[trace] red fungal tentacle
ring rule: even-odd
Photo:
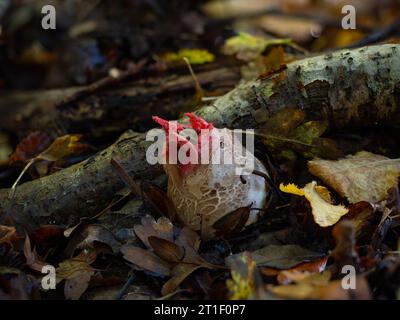
[[[193,129],[197,131],[199,131],[203,129],[212,129],[215,127],[210,123],[209,123],[202,118],[200,117],[198,117],[192,113],[185,113],[186,116],[189,117],[190,122]]]
[[[198,156],[201,148],[201,138],[202,137],[198,136],[198,141],[196,145],[195,145],[184,137],[179,135],[180,131],[186,128],[190,128],[194,129],[199,136],[201,130],[206,129],[210,130],[214,129],[213,124],[209,123],[202,118],[197,116],[192,113],[185,113],[186,116],[189,117],[190,125],[183,125],[176,122],[176,131],[170,133],[171,126],[171,122],[156,116],[153,116],[152,119],[162,127],[168,135],[173,134],[176,138],[176,143],[179,150],[183,145],[188,143],[191,150]],[[197,168],[197,163],[191,163],[183,165],[178,163],[178,166],[182,173],[186,174]],[[166,149],[166,153],[168,154],[168,145]]]
[[[169,123],[168,121],[161,118],[157,116],[152,116],[152,119],[157,123],[162,126],[165,131],[168,131],[169,127]]]
[[[157,116],[152,116],[152,119],[157,123],[162,126],[165,131],[168,132],[169,130],[170,125],[170,121],[166,120],[163,119]],[[176,128],[178,132],[183,130],[185,127],[178,123],[176,123]]]

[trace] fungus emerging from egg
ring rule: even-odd
[[[213,224],[227,214],[241,207],[263,208],[268,192],[264,178],[253,174],[252,170],[256,170],[268,175],[266,168],[250,151],[245,148],[235,132],[229,129],[218,129],[203,119],[187,112],[190,124],[181,124],[174,121],[167,121],[157,117],[153,117],[154,121],[161,125],[167,135],[163,150],[164,164],[164,169],[168,177],[168,196],[175,205],[178,217],[185,225],[201,232],[203,238],[212,238],[214,234]],[[247,224],[255,222],[259,211],[252,209]]]

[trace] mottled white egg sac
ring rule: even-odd
[[[212,135],[214,140],[211,142],[210,161],[217,151],[220,155],[220,164],[201,164],[191,165],[190,170],[182,170],[181,166],[174,164],[167,164],[163,166],[168,177],[168,189],[167,194],[174,204],[179,218],[184,224],[201,233],[202,239],[209,239],[214,237],[215,231],[212,227],[214,223],[227,214],[241,207],[263,208],[269,191],[264,178],[254,174],[240,175],[237,169],[242,168],[244,161],[253,161],[254,169],[268,175],[266,168],[255,156],[244,147],[239,139],[233,139],[232,131],[228,129],[213,129],[218,131],[217,136],[219,140],[215,141],[216,136]],[[257,220],[259,210],[252,210],[246,225],[253,223]],[[196,126],[196,118],[205,121],[190,114],[186,114],[191,117],[192,127]],[[232,156],[233,161],[225,163],[224,158]]]

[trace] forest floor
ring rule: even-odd
[[[53,1],[56,12],[56,29],[43,30],[42,1],[5,1],[0,10],[0,299],[71,299],[75,300],[200,299],[400,299],[400,194],[399,190],[400,148],[398,141],[400,125],[400,5],[398,1],[341,1],[255,0],[197,1],[193,0],[81,1]],[[267,185],[262,208],[235,205],[213,224],[212,236],[184,221],[191,212],[181,212],[167,190],[173,174],[147,162],[145,133],[158,126],[151,116],[172,120],[183,119],[186,112],[194,113],[218,128],[255,129],[255,154],[268,173],[252,172]],[[346,3],[355,7],[356,29],[343,29],[343,18],[351,24],[351,11],[341,12]],[[254,223],[245,224],[256,210],[258,219]]]

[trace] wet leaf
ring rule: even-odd
[[[388,193],[388,190],[397,184],[400,171],[400,161],[396,160],[392,160],[383,156],[364,151],[361,151],[354,155],[349,155],[345,158],[337,161],[325,160],[319,159],[308,162],[309,171],[314,175],[318,177],[340,194],[348,199],[350,203],[354,203],[362,201],[367,201],[371,203],[376,203],[386,198]]]
[[[283,185],[282,183],[280,186],[280,190],[284,192],[300,196],[304,196],[309,202],[312,208],[312,213],[314,220],[319,226],[324,227],[328,227],[333,225],[337,223],[340,219],[340,218],[348,213],[348,209],[341,205],[332,205],[329,193],[326,188],[317,186],[316,182],[311,182],[303,188],[299,188],[293,184]]]

